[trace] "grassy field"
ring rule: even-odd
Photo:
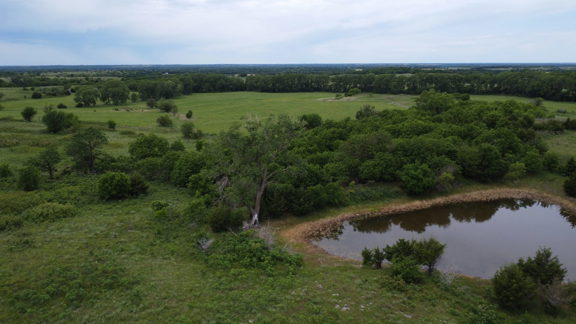
[[[80,210],[78,216],[49,223],[26,223],[22,229],[0,233],[0,323],[142,322],[183,323],[405,323],[479,323],[496,315],[500,321],[510,323],[573,323],[574,319],[564,315],[552,317],[531,313],[521,314],[506,313],[486,304],[491,297],[487,281],[461,277],[440,281],[431,281],[419,286],[403,286],[389,281],[385,272],[363,268],[356,262],[328,259],[312,254],[304,255],[305,265],[295,275],[273,276],[250,270],[220,270],[207,265],[189,234],[190,229],[159,225],[150,206],[152,201],[165,200],[175,207],[184,207],[191,198],[187,190],[160,183],[152,183],[148,196],[117,202],[100,202],[95,196],[95,177],[70,174],[55,181],[46,181],[37,195],[74,203]],[[306,113],[319,113],[323,118],[338,119],[352,116],[364,104],[372,104],[378,109],[405,109],[413,104],[414,97],[401,95],[364,95],[350,99],[332,101],[333,93],[272,94],[239,92],[216,94],[196,94],[175,100],[181,113],[192,110],[195,124],[205,132],[218,132],[248,114],[286,113],[294,117]],[[21,120],[20,110],[26,106],[41,107],[63,103],[73,107],[73,97],[11,100],[2,100],[6,110],[0,112],[0,164],[7,163],[16,168],[50,144],[57,145],[62,152],[71,135],[50,135],[45,133],[40,111],[31,124]],[[156,127],[155,120],[161,113],[146,110],[143,103],[119,107],[69,108],[64,111],[76,113],[80,120],[104,129],[106,121],[112,119],[118,123],[117,131],[105,130],[109,143],[104,148],[106,152],[115,155],[126,154],[128,146],[138,132],[158,133],[172,141],[180,138],[179,119],[173,129]],[[391,202],[409,201],[404,197],[321,211],[304,217],[289,217],[269,223],[274,230],[279,231],[303,222],[354,211],[370,210]],[[496,184],[502,186],[533,188],[562,196],[562,177],[548,173],[514,182]],[[567,132],[561,135],[546,135],[545,139],[551,149],[566,158],[576,152],[576,132]],[[14,189],[13,184],[0,182],[0,199],[26,200],[27,195]],[[468,184],[454,192],[488,189],[496,185]],[[490,100],[506,100],[512,97],[491,96],[473,99]],[[47,300],[46,295],[55,291],[67,291]],[[94,284],[90,290],[81,287],[82,280]],[[307,253],[301,246],[288,246],[292,250]],[[575,110],[575,104],[559,104]],[[97,281],[90,276],[98,274]]]

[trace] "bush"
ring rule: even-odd
[[[32,99],[40,99],[42,98],[42,94],[39,92],[33,92],[33,94],[31,96]]]
[[[26,122],[31,122],[33,118],[37,113],[36,109],[32,107],[27,107],[22,110],[21,114],[23,118]]]
[[[61,103],[60,102],[57,106],[58,109],[66,109],[67,107],[65,104]]]
[[[13,176],[13,174],[9,166],[10,165],[3,163],[5,164],[0,164],[0,179],[5,179],[9,178]]]
[[[423,281],[423,274],[420,270],[417,261],[410,257],[405,258],[401,258],[393,259],[390,268],[391,275],[401,278],[405,283],[412,284],[417,284]]]
[[[193,112],[190,110],[188,110],[187,114],[186,112],[186,117],[187,119],[191,119],[193,115]]]
[[[413,163],[415,164],[408,164],[404,166],[399,175],[403,186],[408,194],[414,195],[418,195],[426,193],[433,189],[435,185],[436,178],[434,173],[427,164]]]
[[[156,119],[158,126],[163,127],[172,127],[173,125],[173,123],[171,119],[168,115],[165,115],[158,117],[157,120]]]
[[[352,88],[348,90],[345,94],[345,96],[354,96],[360,94],[362,92],[361,89],[357,88]]]
[[[492,280],[495,298],[497,302],[502,308],[510,310],[527,310],[533,303],[534,298],[536,295],[536,286],[533,280],[526,275],[517,264],[512,264],[502,268],[497,271]]]
[[[78,124],[78,118],[74,114],[70,113],[66,113],[59,111],[51,110],[46,112],[41,121],[47,126],[47,131],[50,133],[57,133],[61,131],[72,127]]]
[[[186,122],[181,125],[181,130],[183,138],[188,139],[192,139],[194,136],[194,124],[191,122]]]
[[[142,176],[138,174],[135,174],[130,177],[130,192],[131,196],[137,196],[145,194],[148,192],[149,187]]]
[[[166,178],[166,170],[162,162],[162,159],[158,157],[152,157],[143,159],[136,162],[135,169],[144,177],[149,180],[162,180]]]
[[[165,201],[158,200],[151,202],[151,206],[152,210],[157,211],[159,211],[163,209],[168,207],[169,205],[169,203]]]
[[[576,197],[576,174],[574,174],[568,178],[564,183],[563,187],[566,194],[567,195],[571,197]]]
[[[175,151],[185,151],[185,147],[183,143],[179,140],[178,140],[174,142],[173,142],[170,147],[170,150]]]
[[[23,220],[21,217],[12,215],[0,215],[0,232],[4,231],[8,231],[17,229],[23,226]]]
[[[414,247],[415,252],[416,260],[419,264],[425,265],[428,269],[428,273],[431,275],[437,262],[443,253],[446,246],[445,244],[442,244],[434,238],[430,238],[426,240],[422,240],[415,242]]]
[[[232,231],[238,230],[243,224],[243,222],[246,218],[245,211],[236,209],[237,210],[227,207],[214,207],[209,216],[209,225],[213,232],[217,232]]]
[[[131,195],[132,191],[130,180],[129,176],[123,173],[115,172],[108,172],[101,177],[98,182],[98,194],[101,200],[117,200],[127,198]]]
[[[204,157],[200,154],[196,152],[187,152],[189,153],[182,154],[175,164],[171,173],[171,181],[177,186],[182,187],[186,187],[188,183],[189,179],[192,175],[197,174],[204,168],[205,164]]]
[[[71,205],[56,203],[52,203],[48,202],[37,206],[33,208],[27,210],[23,215],[26,220],[37,223],[38,222],[50,221],[54,221],[59,219],[71,217],[76,216],[78,212],[76,208]]]
[[[538,285],[551,285],[557,283],[561,283],[563,280],[567,271],[566,270],[559,261],[557,257],[552,255],[551,249],[547,248],[540,248],[537,252],[535,258],[529,257],[525,260],[522,258],[518,260],[518,265],[523,272],[534,280]]]
[[[112,130],[115,130],[116,129],[116,125],[117,125],[115,121],[111,120],[110,119],[107,123],[108,128]]]
[[[177,111],[177,107],[173,101],[169,100],[160,100],[162,101],[158,102],[157,107],[162,111],[168,113],[176,113]]]
[[[130,143],[129,147],[129,151],[130,155],[133,159],[140,160],[151,157],[161,157],[165,155],[169,150],[169,142],[165,139],[153,134],[148,135],[139,135],[135,142]]]
[[[247,231],[237,234],[231,234],[220,237],[208,250],[209,254],[208,263],[212,266],[225,269],[234,268],[249,268],[262,270],[271,275],[278,273],[284,273],[283,269],[287,269],[289,273],[293,273],[303,264],[302,259],[299,255],[293,255],[278,247],[274,246],[268,246],[264,240],[255,236],[253,231]],[[282,265],[282,269],[276,267]]]
[[[38,189],[40,184],[40,172],[36,167],[29,166],[19,171],[18,180],[18,187],[25,191],[32,191]]]
[[[377,269],[381,269],[382,267],[382,262],[384,261],[385,257],[384,251],[380,249],[378,247],[373,249],[364,248],[361,253],[363,258],[363,265],[369,266],[373,267]]]
[[[4,192],[0,194],[0,213],[5,215],[10,214],[19,214],[28,209],[43,203],[45,202],[40,195],[34,192]]]

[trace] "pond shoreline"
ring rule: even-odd
[[[322,237],[329,234],[339,227],[343,222],[356,219],[362,219],[425,209],[433,207],[459,203],[493,201],[505,199],[526,199],[535,200],[550,204],[557,205],[572,214],[576,215],[576,203],[564,198],[544,193],[536,190],[526,189],[499,188],[497,189],[481,190],[468,193],[456,194],[443,197],[416,201],[404,203],[393,203],[373,211],[365,212],[346,213],[323,219],[302,223],[281,232],[280,235],[290,243],[304,244],[307,251],[324,255],[343,260],[353,260],[331,254],[312,242],[316,238]]]

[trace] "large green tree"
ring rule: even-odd
[[[48,172],[50,179],[53,179],[56,169],[56,165],[61,161],[61,157],[57,150],[53,147],[49,147],[43,151],[37,156],[30,161],[31,164],[44,171]]]
[[[100,93],[100,97],[103,102],[107,104],[120,105],[126,103],[129,98],[130,94],[130,90],[129,89],[124,82],[117,80],[113,80],[105,83],[101,88]]]
[[[292,140],[296,134],[298,127],[289,117],[282,115],[276,118],[270,117],[262,120],[255,117],[246,120],[243,131],[238,124],[226,132],[220,134],[216,145],[212,147],[213,163],[217,171],[224,196],[235,205],[246,207],[249,211],[251,216],[251,226],[258,225],[263,198],[267,188],[276,178],[280,174],[286,171],[292,160],[289,150]]]
[[[108,142],[107,138],[102,131],[94,128],[88,128],[80,131],[73,136],[70,143],[67,148],[67,154],[70,155],[75,162],[78,168],[88,172],[94,171],[96,160],[101,153],[100,151],[100,147]]]
[[[75,99],[74,97],[75,102],[81,106],[87,107],[96,105],[97,101],[100,96],[100,92],[96,87],[92,86],[84,86],[76,90]]]

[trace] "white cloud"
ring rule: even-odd
[[[354,61],[384,61],[406,57],[418,58],[445,54],[446,58],[454,57],[450,52],[442,51],[442,46],[446,46],[465,56],[465,48],[473,48],[475,43],[490,44],[465,39],[459,29],[468,29],[471,38],[498,37],[496,33],[487,34],[486,30],[493,28],[492,24],[516,19],[530,25],[533,18],[576,9],[576,0],[398,0],[394,1],[368,0],[345,1],[341,0],[144,0],[140,1],[122,0],[41,0],[9,1],[9,5],[18,15],[8,15],[0,23],[0,30],[52,33],[69,33],[78,34],[106,32],[122,39],[123,44],[104,44],[100,46],[128,47],[140,45],[157,47],[160,52],[165,48],[181,47],[183,52],[175,53],[165,52],[153,57],[148,53],[148,59],[159,60],[192,57],[204,62],[272,62],[281,57],[292,62],[329,61],[335,62]],[[515,40],[525,36],[517,33],[509,35]],[[382,55],[382,51],[399,54],[392,56]],[[552,47],[572,46],[561,43]],[[163,63],[192,63],[187,61]],[[99,40],[91,45],[97,47]]]

